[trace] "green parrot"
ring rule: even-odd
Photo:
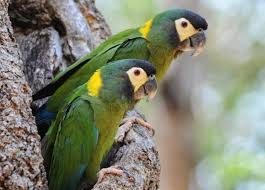
[[[206,20],[197,14],[191,11],[183,9],[175,9],[163,12],[159,14],[152,19],[146,22],[143,26],[121,32],[111,37],[100,45],[99,47],[76,62],[57,75],[51,83],[33,95],[33,100],[36,100],[50,96],[46,104],[45,104],[39,109],[35,115],[38,128],[40,135],[43,136],[47,130],[50,123],[55,117],[57,112],[65,103],[66,99],[72,92],[75,88],[85,83],[97,69],[112,61],[129,58],[146,60],[152,63],[155,67],[157,71],[157,75],[158,81],[162,79],[166,71],[174,58],[186,51],[194,51],[194,56],[200,53],[205,45],[206,39],[204,32],[208,26]]]
[[[135,105],[138,101],[146,96],[152,98],[155,94],[157,89],[157,85],[155,76],[156,72],[152,64],[146,61],[133,59],[126,59],[113,62],[97,70],[87,82],[75,89],[67,99],[67,103],[61,108],[57,115],[55,120],[48,131],[43,141],[42,151],[44,159],[44,164],[48,173],[49,190],[72,190],[77,188],[83,180],[91,182],[96,182],[102,160],[112,146],[117,129],[125,113]],[[112,167],[103,169],[100,178],[106,173],[122,174],[122,170]]]

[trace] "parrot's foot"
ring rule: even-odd
[[[134,124],[138,124],[142,126],[151,130],[153,135],[154,135],[155,132],[151,125],[145,121],[136,117],[130,117],[123,119],[118,130],[115,138],[115,142],[123,142],[124,139],[126,135],[129,131],[133,125]]]
[[[123,174],[123,170],[120,169],[116,166],[112,166],[108,168],[105,168],[101,169],[98,173],[98,179],[97,183],[99,183],[103,181],[105,175],[108,174],[113,174],[118,176],[122,176]]]

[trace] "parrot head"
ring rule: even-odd
[[[150,99],[154,97],[156,93],[157,89],[157,84],[155,75],[156,71],[153,65],[147,61],[134,59],[125,59],[109,63],[96,71],[90,79],[87,84],[87,88],[90,96],[98,96],[106,101],[114,102],[115,101],[131,102],[135,103],[139,100],[147,96]]]
[[[147,22],[144,26],[139,29],[139,31],[146,39],[151,41],[157,45],[165,44],[168,48],[174,48],[176,55],[183,52],[188,51],[193,51],[193,55],[195,56],[201,53],[206,42],[206,37],[204,31],[207,30],[208,25],[206,20],[199,15],[189,10],[183,9],[172,9],[174,10],[169,10],[161,13],[156,16],[152,19]]]

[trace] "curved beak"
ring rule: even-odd
[[[200,54],[204,51],[204,49],[206,42],[206,36],[204,32],[205,31],[200,31],[192,36],[188,39],[182,42],[179,48],[178,49],[184,52],[191,51],[192,51],[192,56],[196,56]]]
[[[157,83],[156,79],[154,75],[151,76],[150,75],[148,81],[137,90],[134,94],[134,99],[138,100],[143,98],[147,95],[149,100],[153,98],[156,94],[157,90]]]

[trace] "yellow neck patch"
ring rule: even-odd
[[[96,96],[96,98],[99,94],[99,92],[102,86],[102,82],[101,73],[100,69],[96,71],[92,76],[87,83],[88,94],[91,96]]]
[[[152,25],[152,21],[153,21],[151,18],[150,20],[146,22],[144,26],[139,29],[139,31],[142,35],[145,39],[146,38],[151,29]]]

